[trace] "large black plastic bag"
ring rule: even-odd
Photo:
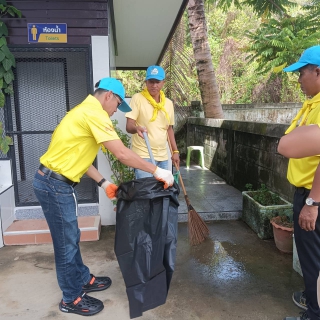
[[[165,191],[162,183],[151,177],[131,181],[120,185],[117,194],[116,232],[115,239],[115,251],[122,274],[126,285],[130,311],[130,318],[141,317],[143,312],[156,307],[165,303],[175,265],[177,234],[178,208],[179,204],[178,200],[179,188],[176,183]]]

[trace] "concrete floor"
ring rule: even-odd
[[[298,314],[300,310],[291,301],[292,291],[303,288],[302,278],[292,268],[292,255],[281,254],[275,247],[273,240],[264,241],[259,239],[246,224],[240,221],[216,221],[209,224],[211,238],[198,247],[189,247],[186,224],[180,222],[176,267],[166,304],[155,309],[145,312],[140,319],[145,320],[171,319],[176,320],[202,319],[207,320],[229,320],[233,319],[254,320],[272,320],[281,319],[285,316]],[[52,245],[30,245],[28,246],[8,246],[0,249],[0,282],[1,320],[14,319],[24,320],[39,319],[80,319],[80,316],[59,312],[58,304],[62,296],[56,280]],[[112,286],[105,291],[90,294],[104,301],[105,309],[93,319],[129,320],[128,304],[124,284],[113,249],[114,241],[114,227],[102,227],[101,241],[80,243],[84,261],[95,275],[109,275],[113,281]]]
[[[275,246],[273,239],[262,241],[244,222],[235,220],[241,213],[241,192],[228,185],[220,178],[208,170],[202,170],[197,166],[192,166],[189,171],[182,167],[181,172],[190,200],[196,211],[205,218],[209,218],[210,239],[196,247],[190,247],[186,223],[179,223],[176,269],[172,281],[166,304],[155,309],[145,312],[140,320],[234,320],[280,320],[289,315],[298,315],[300,310],[291,301],[292,291],[303,289],[303,279],[292,269],[292,255],[281,254]],[[0,249],[0,300],[1,304],[0,319],[5,320],[13,319],[26,320],[52,319],[63,320],[81,319],[81,316],[59,312],[58,304],[61,299],[61,292],[57,285],[52,244],[46,245],[8,246]],[[114,252],[114,227],[103,227],[100,240],[96,242],[81,242],[82,258],[94,275],[110,275],[114,284],[105,291],[90,294],[104,301],[105,309],[93,317],[98,320],[129,320],[129,309],[124,282]],[[187,209],[182,193],[180,194],[179,221],[185,221]]]

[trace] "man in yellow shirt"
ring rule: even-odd
[[[295,304],[305,310],[301,317],[286,317],[285,320],[310,320],[320,319],[320,313],[319,304],[320,298],[318,290],[320,282],[320,217],[319,213],[320,199],[320,172],[319,168],[320,158],[320,154],[301,152],[287,152],[282,141],[279,147],[279,152],[290,157],[288,168],[287,177],[290,183],[296,187],[293,204],[294,218],[294,232],[296,245],[305,284],[305,291],[293,293],[293,300]],[[299,71],[299,83],[303,92],[310,100],[305,101],[302,108],[292,122],[286,133],[289,137],[284,137],[284,141],[288,141],[292,140],[292,135],[296,136],[301,132],[313,130],[320,125],[320,46],[313,46],[304,51],[298,62],[284,69],[285,72]],[[298,158],[305,155],[310,155],[303,158]],[[296,129],[299,120],[299,128]],[[299,145],[294,146],[298,149]],[[306,146],[309,143],[305,141]]]
[[[167,136],[169,139],[173,150],[172,161],[179,167],[180,161],[179,154],[176,143],[173,129],[174,121],[174,110],[172,101],[165,97],[164,92],[161,90],[164,84],[165,72],[163,68],[159,66],[154,65],[147,68],[145,83],[146,87],[143,91],[134,95],[130,102],[131,111],[126,114],[127,120],[126,131],[132,134],[132,150],[146,161],[151,162],[147,147],[143,137],[143,132],[147,132],[152,152],[157,166],[168,170]],[[137,179],[149,177],[150,173],[144,171],[139,169],[135,169],[135,174]]]
[[[48,150],[40,159],[40,166],[35,175],[33,183],[34,190],[42,208],[49,227],[53,242],[57,277],[58,283],[63,294],[59,307],[62,312],[71,313],[88,316],[100,312],[104,306],[102,301],[87,295],[88,292],[106,290],[111,284],[111,279],[107,277],[96,277],[91,274],[88,267],[82,261],[79,244],[80,238],[80,232],[77,221],[77,201],[74,187],[85,173],[94,180],[103,188],[109,198],[115,198],[117,187],[104,178],[92,164],[101,145],[111,151],[123,164],[149,172],[158,180],[165,183],[165,188],[173,184],[173,177],[170,171],[161,169],[154,165],[145,161],[129,149],[125,147],[114,130],[110,117],[119,109],[124,112],[132,110],[124,100],[125,96],[125,90],[121,82],[113,78],[104,78],[98,82],[94,94],[89,96],[80,104],[68,112],[54,131]]]

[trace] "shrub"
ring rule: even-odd
[[[279,205],[284,204],[280,197],[276,194],[272,192],[267,188],[265,184],[261,184],[260,188],[256,190],[253,190],[253,188],[252,184],[246,184],[246,187],[249,192],[248,193],[250,197],[251,197],[260,204],[264,206]]]

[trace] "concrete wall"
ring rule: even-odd
[[[292,120],[298,112],[301,107],[302,107],[302,103],[281,103],[277,104],[241,104],[223,105],[224,119],[242,121],[254,121],[270,123],[277,123],[290,124]]]
[[[288,182],[286,178],[287,166],[288,160],[276,152],[279,139],[283,134],[288,125],[281,124],[271,124],[255,122],[247,122],[213,119],[189,118],[187,125],[187,141],[186,145],[197,145],[204,146],[205,158],[205,166],[224,179],[229,184],[240,190],[245,190],[246,183],[251,183],[255,188],[264,183],[273,191],[278,193],[291,203],[294,189]],[[180,147],[180,141],[184,138],[180,137],[178,141],[179,149]]]
[[[289,124],[298,112],[301,107],[302,107],[302,103],[281,103],[277,104],[226,104],[222,105],[223,110],[224,114],[224,119],[230,120],[243,121],[255,121],[269,123],[278,123]],[[175,107],[176,123],[175,127],[178,132],[185,122],[187,117],[197,116],[204,119],[204,113],[198,110],[196,110],[196,102],[193,102],[195,105],[187,107]],[[198,115],[194,114],[198,112]],[[199,107],[202,109],[202,106]]]

